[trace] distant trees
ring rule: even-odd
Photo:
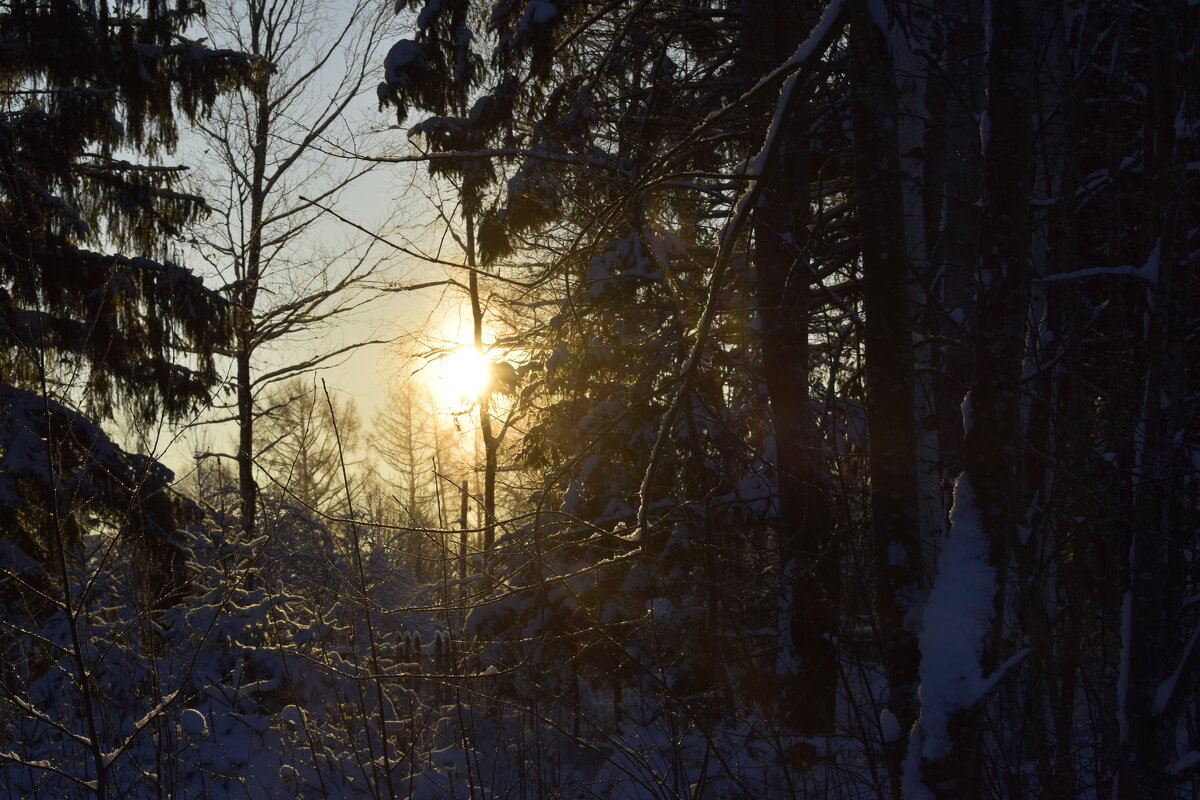
[[[406,520],[415,526],[446,527],[444,505],[438,494],[439,471],[446,472],[447,437],[441,428],[448,423],[438,421],[439,412],[431,390],[420,381],[411,377],[405,380],[395,380],[388,387],[387,402],[371,421],[372,438],[371,450],[391,472],[388,476]]]
[[[366,457],[362,425],[354,401],[337,399],[320,385],[302,378],[294,378],[278,384],[262,398],[255,443],[256,463],[270,476],[271,484],[263,490],[283,495],[311,509],[314,513],[337,517],[348,517],[347,496],[342,474],[343,463],[355,473]]]

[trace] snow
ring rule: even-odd
[[[1171,675],[1162,681],[1156,689],[1155,698],[1152,707],[1152,714],[1159,717],[1167,710],[1175,691],[1176,686],[1188,661],[1200,638],[1200,628],[1192,634],[1186,647],[1180,657],[1176,668]]]
[[[1110,267],[1090,267],[1063,273],[1057,273],[1038,278],[1036,282],[1040,284],[1047,284],[1099,278],[1130,278],[1140,280],[1151,286],[1156,283],[1158,266],[1156,257],[1157,247],[1142,267],[1135,267],[1130,265]]]
[[[981,660],[983,644],[994,615],[995,571],[987,561],[988,545],[969,475],[963,472],[956,482],[949,535],[939,559],[937,576],[926,605],[920,642],[921,658],[920,672],[922,753],[925,758],[936,759],[948,754],[950,747],[945,728],[954,713],[970,707],[979,699],[984,682]]]
[[[995,680],[985,678],[982,665],[983,646],[994,616],[995,571],[988,561],[989,545],[969,474],[964,471],[956,481],[949,534],[939,558],[937,574],[925,607],[920,643],[920,715],[910,740],[905,768],[906,796],[925,796],[919,773],[920,760],[939,760],[949,755],[952,747],[947,728],[954,716],[976,704]]]
[[[1195,768],[1200,765],[1200,752],[1192,750],[1181,757],[1170,766],[1168,770],[1170,775],[1178,776]]]
[[[527,33],[532,25],[543,25],[555,18],[559,13],[557,7],[549,0],[531,0],[526,7],[519,23],[519,30],[523,33]]]
[[[890,17],[886,3],[882,0],[868,0],[867,7],[872,20],[886,40],[888,44],[889,50],[894,50],[893,32]]]
[[[427,0],[424,6],[418,14],[417,23],[417,30],[426,31],[442,9],[442,4],[441,0]],[[397,0],[397,9],[396,14],[400,12],[400,6],[405,0]]]
[[[642,531],[639,527],[630,530],[625,521],[618,521],[613,529],[613,535],[627,542],[634,543],[640,543],[642,540]]]
[[[204,737],[208,735],[208,726],[204,714],[198,710],[193,708],[188,708],[183,711],[180,716],[180,726],[183,731],[190,736],[197,737]]]
[[[424,50],[420,44],[411,40],[403,39],[393,44],[385,58],[384,67],[386,83],[392,85],[407,85],[408,79],[404,72],[412,65],[422,65],[425,60]]]
[[[761,177],[769,156],[774,150],[774,144],[784,126],[783,118],[789,106],[789,98],[802,75],[801,68],[822,49],[827,37],[839,22],[846,0],[834,0],[825,9],[821,18],[810,34],[799,46],[788,62],[760,81],[760,84],[772,80],[780,73],[791,73],[780,92],[780,98],[776,105],[773,118],[769,126],[762,146],[756,156],[748,160],[745,166],[746,174],[755,178]],[[739,205],[749,198],[750,193],[745,193],[739,200]],[[722,241],[724,241],[728,230],[728,226],[722,230]]]
[[[608,291],[634,285],[639,282],[657,282],[664,279],[663,267],[686,255],[686,246],[681,238],[671,233],[647,228],[611,241],[589,263],[587,278],[590,296],[597,299]]]
[[[1159,271],[1162,248],[1162,240],[1159,236],[1146,261],[1138,271],[1138,277],[1145,281],[1151,286],[1156,286],[1158,282]]]
[[[4,538],[0,538],[0,575],[7,576],[23,576],[26,582],[36,577],[44,576],[44,571],[40,563],[31,558],[18,547]]]

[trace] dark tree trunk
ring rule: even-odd
[[[875,607],[879,622],[883,663],[888,682],[888,705],[903,731],[915,722],[919,655],[916,626],[910,612],[919,604],[921,586],[917,472],[910,269],[907,245],[897,136],[899,117],[894,67],[883,20],[874,19],[864,0],[851,4],[852,98],[857,216],[862,263],[867,417],[875,579]],[[900,741],[888,745],[892,772],[898,791],[901,755]]]
[[[962,470],[962,430],[961,404],[971,376],[971,356],[966,344],[975,326],[975,310],[973,276],[978,259],[982,162],[977,111],[982,106],[985,69],[981,0],[946,0],[944,12],[944,68],[938,81],[932,82],[937,89],[942,135],[935,140],[944,150],[944,167],[937,200],[942,213],[933,256],[940,266],[939,291],[944,338],[952,343],[941,346],[936,364],[939,370],[935,385],[935,404],[939,415],[938,442],[945,490]],[[931,541],[925,563],[932,565],[934,548]]]
[[[491,550],[494,544],[496,527],[495,507],[496,501],[496,475],[498,464],[499,437],[495,434],[491,409],[491,380],[479,398],[478,416],[484,448],[483,534],[482,549],[485,553]],[[466,219],[468,282],[468,288],[472,314],[473,346],[480,358],[491,358],[485,350],[483,339],[484,313],[478,278],[474,218],[468,213]]]
[[[241,529],[248,542],[255,535],[258,488],[254,475],[254,396],[251,367],[251,360],[258,343],[254,313],[262,270],[264,206],[268,189],[266,185],[266,162],[271,109],[268,95],[269,75],[263,71],[254,84],[256,110],[250,189],[250,214],[245,263],[241,265],[239,307],[240,320],[236,343],[236,387],[239,442],[237,455],[241,504]],[[258,48],[258,31],[263,22],[259,15],[254,21],[252,45]]]
[[[1177,725],[1200,669],[1194,630],[1185,628],[1183,610],[1187,592],[1186,563],[1192,543],[1183,512],[1187,503],[1187,475],[1193,470],[1182,447],[1189,368],[1184,353],[1189,315],[1187,219],[1180,214],[1190,201],[1183,181],[1187,165],[1186,141],[1177,141],[1177,131],[1195,127],[1177,89],[1187,86],[1183,49],[1196,43],[1180,41],[1178,33],[1189,11],[1183,4],[1162,2],[1151,6],[1149,72],[1143,145],[1146,169],[1144,223],[1147,275],[1156,281],[1151,293],[1147,359],[1136,465],[1125,637],[1128,661],[1118,794],[1122,799],[1170,797],[1177,778],[1169,773],[1176,756]]]
[[[1029,381],[1029,390],[1044,402],[1032,404],[1026,439],[1032,444],[1025,456],[1025,493],[1037,501],[1027,521],[1029,533],[1017,559],[1023,606],[1033,612],[1026,625],[1032,647],[1030,683],[1013,723],[1030,730],[1025,757],[1038,760],[1038,784],[1042,791],[1065,797],[1076,793],[1076,694],[1081,663],[1087,647],[1083,632],[1087,605],[1070,603],[1060,606],[1051,598],[1081,596],[1082,544],[1085,530],[1072,476],[1085,474],[1090,447],[1083,446],[1072,424],[1087,417],[1086,394],[1072,385],[1079,372],[1078,293],[1057,291],[1052,284],[1034,289],[1034,307],[1042,310],[1040,327],[1029,332],[1032,363],[1047,366]],[[1079,186],[1077,160],[1071,137],[1078,129],[1080,105],[1076,94],[1068,33],[1051,14],[1045,16],[1040,34],[1047,45],[1046,70],[1040,81],[1041,95],[1037,114],[1048,120],[1034,144],[1038,166],[1035,192],[1042,197],[1074,197]],[[1035,279],[1078,270],[1079,260],[1075,205],[1061,202],[1035,220]]]
[[[253,538],[255,531],[255,513],[257,502],[257,485],[253,472],[253,396],[251,386],[250,356],[251,348],[247,341],[250,337],[246,332],[238,332],[238,351],[236,357],[237,405],[239,433],[239,441],[237,454],[240,502],[240,527],[247,541]]]
[[[804,248],[809,217],[808,114],[802,101],[790,118],[781,121],[787,133],[754,217],[754,263],[762,324],[762,361],[774,426],[779,493],[778,528],[781,569],[791,608],[790,631],[795,667],[786,680],[784,707],[788,709],[788,722],[807,735],[833,733],[837,674],[836,650],[833,641],[836,630],[837,558],[827,477],[822,466],[820,434],[809,397],[809,289],[813,279]],[[746,57],[756,74],[763,74],[789,58],[808,29],[801,4],[774,0],[764,0],[746,5]],[[769,115],[774,104],[761,110]]]
[[[1032,115],[1036,86],[1034,75],[1035,58],[1030,35],[1034,17],[1032,0],[1014,0],[990,5],[992,34],[987,67],[988,93],[981,125],[984,168],[983,218],[976,287],[977,325],[974,338],[974,373],[964,415],[963,461],[988,545],[988,562],[996,573],[995,613],[991,640],[983,642],[983,667],[986,673],[997,666],[1002,635],[1003,601],[1008,560],[1018,539],[1018,526],[1027,508],[1021,478],[1021,374],[1030,286],[1030,240],[1029,201],[1032,189]],[[950,723],[951,747],[946,757],[921,765],[927,786],[939,797],[984,796],[980,747],[981,697],[973,708],[962,709]]]

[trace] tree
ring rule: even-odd
[[[5,559],[0,581],[20,594],[39,598],[26,619],[6,616],[1,637],[5,645],[58,638],[51,674],[62,681],[50,697],[62,717],[50,725],[73,739],[68,752],[22,764],[41,779],[63,780],[72,792],[107,797],[127,749],[118,745],[129,731],[102,709],[123,706],[134,694],[104,696],[121,656],[105,664],[91,644],[114,619],[100,610],[109,605],[134,609],[128,623],[180,596],[187,581],[179,529],[190,509],[169,491],[171,473],[151,458],[125,452],[96,423],[120,410],[148,419],[180,417],[206,398],[216,379],[211,352],[228,341],[232,328],[229,304],[171,258],[182,227],[206,210],[203,200],[177,188],[183,168],[161,163],[178,139],[176,114],[193,121],[207,112],[219,92],[260,73],[262,64],[238,53],[210,49],[182,36],[201,10],[195,5],[56,3],[14,1],[0,8],[4,55],[0,67],[0,345],[5,355],[0,374],[0,485]],[[5,681],[3,717],[39,727],[47,719]],[[135,565],[134,596],[113,577],[120,564]],[[135,557],[121,559],[121,548],[133,548]],[[99,536],[106,547],[84,546]]]
[[[1031,235],[1028,200],[1031,193],[1032,104],[1035,82],[1032,49],[1033,5],[1020,2],[990,9],[993,40],[987,67],[989,137],[984,144],[984,217],[977,277],[974,375],[966,401],[971,407],[964,431],[964,470],[957,483],[949,548],[962,561],[946,559],[956,569],[966,573],[975,564],[979,595],[971,600],[955,596],[965,615],[986,615],[969,621],[971,636],[982,636],[980,663],[966,668],[992,671],[1000,662],[999,654],[1004,638],[999,629],[1008,563],[1017,545],[1017,530],[1024,513],[1020,484],[1021,457],[1016,446],[1022,436],[1019,416],[1021,360],[1025,339],[1025,310],[1029,304]],[[979,698],[956,698],[948,704],[946,719],[928,714],[916,740],[926,737],[921,747],[929,784],[951,796],[976,790],[979,780],[976,737],[981,726],[956,720],[956,713],[980,713]],[[926,690],[923,703],[936,707],[943,699]],[[951,581],[964,579],[944,568],[938,571]],[[940,594],[929,601],[936,609],[943,601]]]
[[[1185,275],[1184,265],[1194,261],[1195,215],[1183,215],[1191,199],[1182,164],[1196,152],[1195,139],[1200,122],[1196,101],[1186,99],[1196,75],[1195,61],[1180,56],[1197,41],[1197,13],[1164,3],[1151,10],[1147,62],[1140,72],[1152,88],[1145,100],[1145,117],[1140,154],[1146,169],[1145,194],[1154,207],[1143,222],[1146,273],[1151,283],[1146,301],[1154,310],[1144,335],[1150,351],[1141,380],[1141,426],[1132,509],[1128,574],[1123,604],[1122,636],[1128,651],[1119,690],[1124,690],[1123,725],[1117,787],[1122,797],[1155,797],[1172,791],[1178,769],[1173,750],[1188,698],[1200,683],[1200,655],[1195,650],[1200,628],[1183,620],[1190,580],[1187,574],[1189,520],[1195,520],[1196,460],[1189,462],[1183,445],[1189,438],[1189,405],[1195,401],[1194,362],[1188,361],[1189,335],[1195,355],[1197,283]]]
[[[403,112],[415,103],[438,113],[413,128],[440,157],[430,161],[435,172],[478,184],[491,180],[497,166],[480,164],[482,155],[515,159],[505,191],[480,217],[479,240],[484,262],[501,260],[520,244],[533,245],[552,266],[531,281],[543,296],[553,286],[558,312],[547,328],[546,370],[527,386],[547,391],[552,402],[527,436],[527,454],[562,487],[563,511],[575,517],[611,523],[637,508],[636,523],[650,557],[683,552],[676,543],[694,537],[697,549],[715,552],[709,533],[721,523],[681,524],[668,515],[645,527],[644,510],[668,507],[698,471],[714,496],[738,481],[716,465],[735,460],[730,439],[712,432],[730,424],[719,387],[729,361],[714,354],[713,368],[698,365],[702,343],[691,352],[685,319],[713,315],[726,296],[721,280],[702,290],[696,263],[712,254],[695,245],[717,231],[704,228],[728,200],[734,152],[726,141],[745,142],[745,121],[723,104],[748,84],[733,68],[771,69],[747,54],[760,45],[757,34],[778,22],[765,7],[743,17],[716,8],[690,19],[691,10],[667,3],[601,19],[576,10],[507,6],[489,22],[498,37],[491,61],[497,68],[494,84],[466,111],[451,115],[437,81],[448,79],[449,51],[435,51],[439,43],[471,41],[439,25],[464,25],[459,17],[428,11],[417,38],[394,46],[380,94]],[[799,656],[803,674],[795,678],[812,710],[797,713],[813,731],[831,730],[836,669],[829,646],[833,631],[829,592],[836,567],[817,460],[816,426],[809,417],[807,376],[806,315],[809,279],[792,271],[792,248],[772,259],[760,238],[762,305],[791,335],[767,331],[772,369],[768,377],[777,432],[775,454],[784,513],[777,525],[780,564],[796,599],[816,568],[825,584],[812,603],[796,603],[780,647]],[[794,206],[782,200],[759,212],[760,230],[795,243]],[[665,144],[673,122],[685,128],[706,112],[718,121],[710,138],[687,139],[673,148]],[[719,609],[719,582],[710,562],[708,607]],[[806,29],[791,18],[776,31],[797,41]],[[709,311],[690,302],[696,292],[709,292]],[[818,54],[837,29],[827,24],[819,38]],[[740,241],[735,230],[726,244],[728,260]],[[776,312],[775,300],[785,288],[788,294]],[[744,55],[734,59],[740,34]],[[629,363],[645,363],[632,375]]]
[[[123,452],[90,419],[111,417],[117,407],[147,420],[181,416],[206,399],[216,379],[211,353],[231,334],[229,305],[188,270],[167,259],[183,227],[206,211],[204,200],[176,188],[184,169],[156,161],[177,142],[176,111],[195,121],[208,111],[218,92],[258,70],[251,59],[228,51],[214,51],[179,36],[197,10],[189,6],[171,10],[156,2],[119,12],[71,3],[51,6],[17,2],[6,5],[2,16],[6,46],[0,130],[2,257],[0,264],[0,339],[4,352],[6,536],[48,564],[60,559],[81,533],[80,509],[107,519],[119,530],[132,530],[161,554],[178,550],[170,538],[178,508],[163,495],[171,476],[152,461]],[[183,580],[173,566],[163,566],[167,585]],[[121,153],[146,155],[151,163],[127,162]]]
[[[336,517],[346,517],[349,512],[342,474],[343,463],[351,470],[362,465],[364,448],[361,423],[353,400],[336,401],[327,398],[323,387],[307,383],[301,378],[294,378],[278,385],[263,398],[255,445],[258,466],[270,476],[274,489],[307,506],[316,513]]]
[[[912,295],[913,275],[909,255],[918,244],[907,239],[898,135],[901,127],[896,72],[891,45],[893,20],[878,18],[865,1],[851,4],[852,97],[856,185],[872,189],[859,191],[857,202],[858,237],[862,255],[866,408],[869,443],[871,514],[875,579],[875,611],[879,621],[883,665],[888,681],[888,705],[902,731],[910,729],[916,718],[919,653],[914,613],[922,604],[921,543],[918,527],[917,422],[914,412],[915,356],[912,345],[913,311],[906,299]],[[891,743],[893,787],[899,789],[900,742]]]
[[[415,526],[445,527],[437,496],[438,465],[446,462],[446,448],[439,430],[438,408],[430,390],[415,379],[393,381],[388,388],[388,401],[376,414],[372,421],[372,449],[387,467],[394,472],[398,483],[396,495],[403,504],[405,519]]]
[[[761,368],[766,384],[775,436],[781,568],[791,603],[788,645],[795,663],[789,700],[793,720],[802,730],[818,735],[834,730],[837,678],[836,652],[832,645],[837,628],[839,543],[834,534],[830,473],[821,461],[820,432],[810,399],[813,361],[809,342],[815,318],[812,288],[818,282],[813,262],[811,233],[813,198],[809,194],[814,157],[811,139],[813,82],[801,80],[790,90],[801,95],[787,104],[787,117],[774,112],[780,99],[765,93],[756,101],[760,122],[753,130],[761,137],[771,133],[762,123],[776,127],[780,142],[771,171],[761,171],[762,200],[753,213],[753,256],[759,312],[762,319]],[[742,45],[752,78],[768,74],[795,53],[813,19],[808,6],[785,3],[758,3],[748,6]]]
[[[346,115],[361,94],[384,28],[383,17],[371,4],[359,3],[342,10],[320,0],[289,0],[283,3],[233,0],[211,7],[205,27],[212,40],[254,55],[274,66],[217,107],[200,129],[216,166],[203,176],[202,184],[214,198],[214,223],[199,229],[199,250],[214,272],[225,280],[237,311],[235,341],[227,353],[234,361],[232,414],[211,421],[236,420],[238,431],[236,457],[242,501],[241,527],[248,537],[254,534],[259,488],[255,467],[255,422],[262,415],[261,394],[271,386],[329,364],[371,341],[302,349],[333,322],[378,297],[380,260],[371,260],[372,239],[351,244],[341,251],[323,246],[317,223],[324,210],[372,168],[369,163],[350,160],[357,142]],[[287,347],[301,350],[274,360],[267,357]],[[326,38],[315,35],[324,23],[332,25],[333,35]]]
[[[793,726],[811,733],[841,729],[832,704],[835,687],[866,712],[847,723],[852,734],[889,753],[878,790],[1071,795],[1086,781],[1168,791],[1169,775],[1193,768],[1172,686],[1192,686],[1194,621],[1183,587],[1194,579],[1180,536],[1195,432],[1187,417],[1193,290],[1178,275],[1197,231],[1178,222],[1190,187],[1194,98],[1186,92],[1198,14],[1178,1],[1144,18],[1125,6],[945,3],[698,4],[662,2],[610,5],[602,15],[569,4],[505,3],[473,30],[466,11],[422,13],[419,36],[394,46],[380,96],[435,113],[415,126],[435,172],[493,190],[476,215],[481,263],[522,279],[518,301],[548,311],[530,315],[526,461],[547,473],[536,513],[567,512],[562,523],[528,531],[548,584],[589,562],[621,591],[670,598],[669,582],[631,583],[612,564],[631,545],[669,573],[680,541],[708,542],[705,524],[757,542],[741,467],[768,462],[778,492],[767,539],[781,557],[768,582],[794,615],[800,681],[812,695],[788,697]],[[603,634],[601,605],[581,591],[571,604],[551,589],[553,630]],[[728,335],[738,309],[755,313],[761,339]],[[740,425],[735,408],[756,408],[769,404],[771,426]],[[696,575],[736,575],[733,563],[711,567],[695,547]],[[885,697],[855,685],[855,674],[888,684]],[[623,514],[639,523],[632,534],[609,535]],[[1077,715],[1084,704],[1094,711],[1084,734]],[[723,507],[725,479],[739,487]]]

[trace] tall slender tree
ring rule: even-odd
[[[323,244],[332,238],[316,226],[324,210],[373,168],[369,162],[353,161],[357,133],[348,115],[362,98],[387,18],[369,3],[357,3],[342,9],[318,0],[290,0],[280,3],[263,0],[232,0],[212,5],[205,22],[211,40],[257,56],[273,67],[215,107],[213,115],[199,126],[210,163],[200,180],[216,209],[209,225],[199,228],[199,252],[225,281],[237,308],[235,342],[226,352],[234,360],[233,401],[212,422],[235,420],[238,430],[236,456],[242,502],[241,527],[248,536],[254,532],[258,490],[254,426],[262,413],[262,393],[274,384],[319,368],[370,342],[357,341],[346,345],[303,348],[337,320],[378,295],[381,259],[372,259],[373,238],[352,242],[340,250]],[[327,38],[316,36],[321,24],[330,24],[333,34]],[[283,345],[294,349],[288,356],[277,356]]]
[[[881,7],[862,0],[851,5],[852,104],[853,108],[857,221],[862,263],[867,422],[869,441],[871,514],[874,545],[875,603],[883,646],[882,659],[888,680],[889,706],[902,730],[910,728],[916,717],[919,650],[917,645],[916,612],[921,604],[921,541],[918,527],[916,424],[913,405],[915,368],[911,298],[913,279],[905,222],[898,136],[900,125],[896,68],[893,57],[897,21],[880,13]],[[893,776],[898,777],[899,747],[894,752]]]
[[[776,443],[775,454],[778,488],[778,527],[780,563],[790,607],[789,630],[783,640],[793,663],[786,680],[789,715],[800,729],[817,736],[834,730],[837,677],[836,653],[833,643],[837,629],[838,577],[838,542],[834,534],[830,476],[822,461],[819,425],[811,401],[813,359],[809,342],[816,305],[811,291],[816,282],[811,239],[812,201],[809,195],[813,157],[811,143],[813,81],[802,81],[791,91],[803,95],[788,105],[788,116],[779,117],[774,106],[781,101],[775,93],[763,92],[755,104],[759,122],[752,129],[758,137],[768,134],[765,125],[778,126],[782,141],[769,168],[762,167],[762,198],[753,216],[754,238],[752,261],[757,282],[758,309],[762,319],[761,366],[766,385]],[[771,1],[746,4],[742,45],[748,77],[754,82],[787,61],[795,52],[816,17],[814,5]]]

